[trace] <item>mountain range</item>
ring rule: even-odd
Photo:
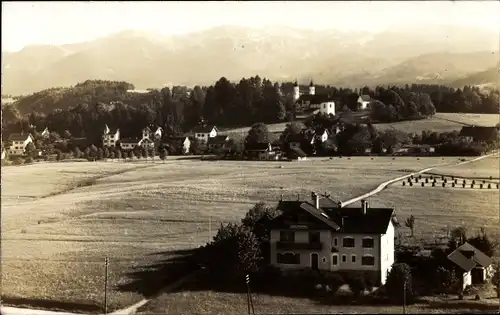
[[[497,65],[499,58],[499,34],[477,29],[452,26],[420,26],[391,29],[379,33],[361,32],[344,32],[336,30],[315,31],[278,26],[262,28],[251,28],[235,26],[223,26],[178,36],[164,36],[150,32],[130,30],[102,37],[92,41],[65,45],[38,45],[28,46],[17,52],[2,52],[2,94],[26,94],[52,87],[71,86],[89,79],[117,80],[131,82],[138,89],[176,85],[203,85],[212,84],[222,76],[234,81],[256,75],[279,81],[297,79],[305,83],[312,77],[316,83],[357,87],[363,85],[413,83],[456,83],[470,75],[476,75]]]

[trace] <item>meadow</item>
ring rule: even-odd
[[[375,124],[376,129],[381,131],[389,129],[394,129],[410,133],[416,133],[418,134],[425,130],[438,132],[438,133],[455,131],[460,131],[464,125],[491,126],[494,126],[500,122],[500,114],[473,114],[451,113],[436,113],[436,115],[430,118],[426,119],[411,121],[405,121],[389,123],[381,123]],[[273,133],[282,132],[286,127],[286,123],[280,123],[276,124],[268,124],[269,131]],[[237,134],[246,134],[250,128],[245,128],[230,129],[224,132],[230,135]]]
[[[171,160],[164,163],[138,162],[87,162],[43,163],[17,167],[7,167],[2,170],[2,297],[6,304],[43,305],[55,300],[51,307],[65,308],[64,303],[72,303],[71,307],[92,312],[99,312],[103,301],[104,273],[104,257],[110,258],[108,285],[109,290],[108,309],[125,307],[141,299],[144,293],[133,289],[122,289],[133,277],[132,272],[174,255],[173,250],[193,248],[203,244],[214,235],[220,223],[239,221],[254,204],[260,201],[275,205],[282,194],[284,199],[309,198],[311,191],[328,192],[334,200],[346,200],[372,190],[382,182],[424,168],[458,162],[459,158],[430,157],[426,158],[398,157],[394,160],[389,157],[316,158],[302,162],[282,162]],[[421,234],[440,229],[444,225],[464,220],[475,227],[494,224],[493,219],[498,210],[498,195],[493,192],[456,192],[452,190],[424,188],[414,189],[395,184],[369,199],[373,206],[395,206],[398,216],[404,217],[412,213],[417,217],[416,232]],[[466,170],[476,163],[460,166]]]

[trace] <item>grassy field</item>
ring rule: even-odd
[[[74,302],[71,308],[97,312],[103,300],[104,272],[104,257],[110,257],[109,283],[109,308],[114,309],[127,306],[141,299],[145,293],[135,288],[124,289],[124,285],[137,276],[130,273],[176,254],[169,251],[196,247],[203,244],[213,235],[221,222],[239,221],[252,205],[261,200],[275,205],[282,193],[285,199],[308,198],[311,191],[328,191],[333,199],[345,200],[372,190],[383,181],[400,176],[405,172],[457,162],[459,158],[424,158],[398,157],[394,160],[384,157],[355,157],[351,158],[319,158],[301,162],[258,162],[181,160],[162,163],[110,163],[102,162],[44,163],[18,167],[7,167],[2,170],[2,296],[4,302],[13,301],[17,304],[42,305],[42,301]],[[450,190],[429,189],[425,196],[418,194],[418,190],[394,185],[371,199],[372,206],[395,205],[398,215],[404,216],[411,213],[417,216],[417,233],[439,229],[440,225],[463,220],[478,227],[491,221],[498,212],[498,194],[475,191],[461,196]],[[443,215],[441,209],[451,207],[448,213]],[[434,220],[424,220],[430,215]],[[60,302],[57,307],[66,308]],[[433,213],[440,210],[440,215]]]
[[[181,292],[165,294],[154,300],[137,314],[143,315],[162,314],[243,314],[247,312],[247,305],[246,294],[230,293],[223,293],[207,291],[199,292]],[[357,314],[361,313],[370,314],[402,314],[403,306],[365,306],[343,305],[333,305],[306,299],[271,296],[267,295],[253,294],[254,309],[256,314]],[[458,301],[445,303],[434,301],[407,306],[406,312],[410,314],[418,313],[422,314],[477,313],[491,312],[498,308],[498,299],[492,299],[485,303],[477,303],[473,301]]]
[[[425,130],[440,132],[460,131],[463,126],[468,124],[482,126],[494,126],[500,122],[500,115],[492,114],[473,114],[451,113],[437,113],[434,117],[427,119],[412,121],[406,121],[390,123],[383,123],[375,124],[377,130],[397,129],[405,132],[420,133]],[[268,127],[270,132],[281,132],[286,128],[286,123],[279,123],[277,124],[270,124]],[[250,128],[239,128],[225,131],[228,135],[237,134],[246,134]]]

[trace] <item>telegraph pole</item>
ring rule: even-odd
[[[249,274],[246,274],[245,280],[246,278],[247,292],[248,315],[252,314],[255,314],[254,309],[253,302],[251,297],[250,286],[250,279]]]
[[[406,287],[407,283],[406,282],[406,277],[404,281],[403,294],[403,314],[406,314]]]
[[[108,268],[109,262],[107,256],[105,259],[105,273],[104,290],[104,314],[107,314],[107,288]]]

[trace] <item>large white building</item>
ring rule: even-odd
[[[300,105],[303,109],[307,110],[311,110],[327,115],[335,115],[335,103],[329,95],[316,95],[315,87],[311,79],[308,89],[308,94],[303,94],[300,92],[300,88],[296,80],[294,84],[294,94],[293,96],[296,103]]]
[[[271,264],[280,268],[293,269],[309,268],[342,272],[360,272],[378,284],[384,284],[395,260],[394,245],[395,229],[393,224],[394,208],[370,208],[367,202],[362,201],[360,208],[343,208],[328,198],[323,198],[312,192],[312,201],[280,201],[278,208],[284,212],[271,222],[270,241]]]

